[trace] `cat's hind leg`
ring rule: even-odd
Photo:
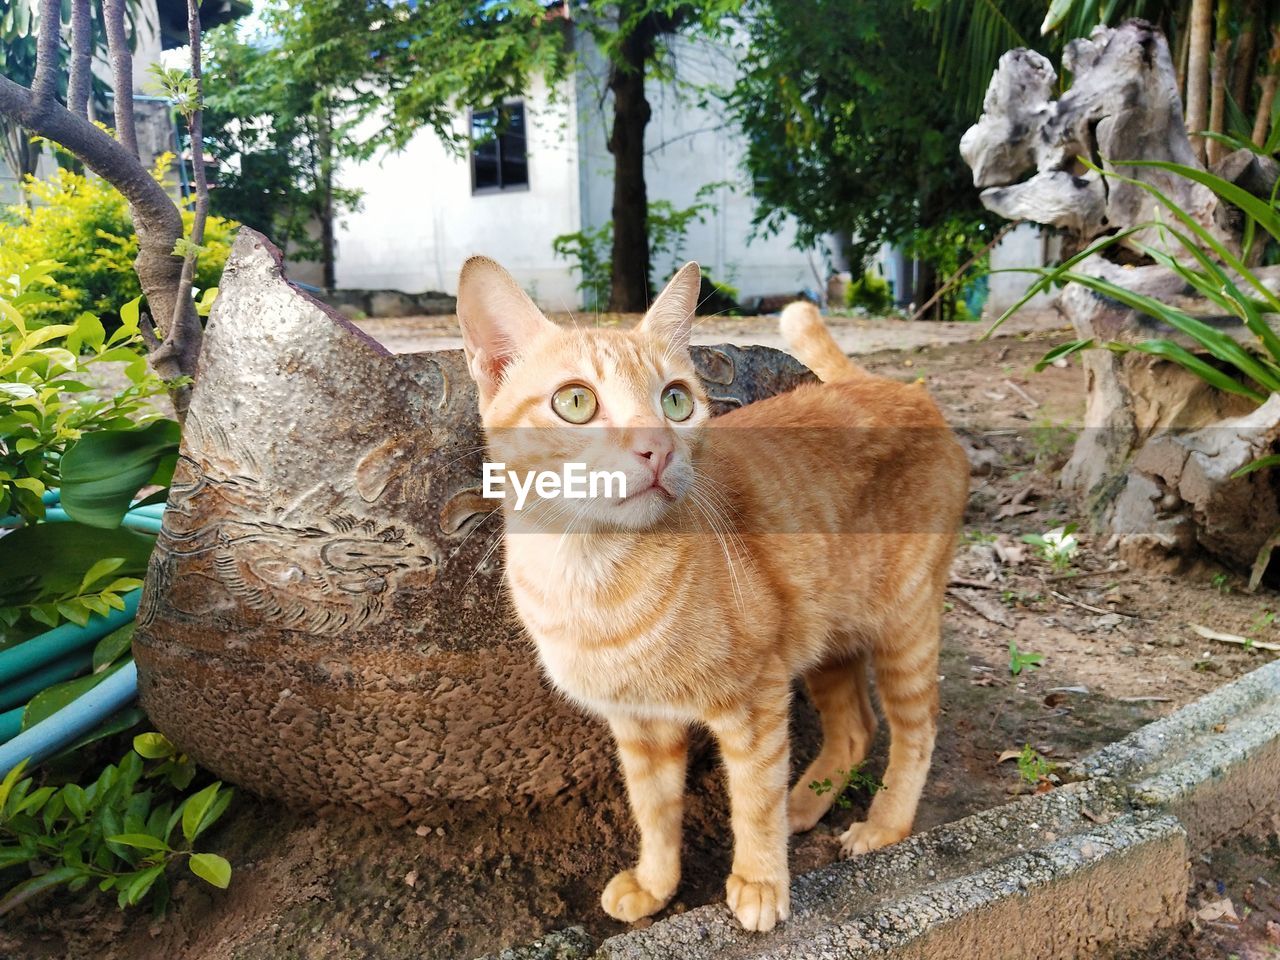
[[[853,657],[825,662],[807,673],[804,678],[821,720],[823,739],[821,750],[791,789],[788,804],[789,829],[792,834],[812,829],[833,805],[846,774],[865,759],[875,734],[876,720],[870,700],[867,674],[868,654],[860,653]],[[828,789],[814,789],[816,783]]]
[[[640,834],[640,852],[636,866],[614,876],[603,892],[601,900],[603,910],[616,920],[632,922],[660,911],[673,895],[679,883],[682,818],[688,747],[688,731],[685,725],[673,721],[616,716],[609,718],[623,771],[632,812]]]
[[[938,661],[941,603],[930,601],[918,607],[915,616],[891,637],[880,638],[873,649],[872,661],[875,671],[877,692],[890,733],[889,758],[882,789],[874,796],[866,821],[853,824],[840,838],[845,855],[856,855],[897,842],[910,834],[931,762],[936,735],[936,717],[938,706]]]

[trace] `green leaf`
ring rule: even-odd
[[[164,872],[165,864],[161,863],[136,873],[133,878],[125,887],[123,891],[127,905],[135,905],[141,900]]]
[[[109,842],[144,850],[159,851],[169,851],[170,847],[165,841],[148,834],[136,833],[125,833],[104,838]]]
[[[13,788],[21,778],[22,774],[28,763],[28,759],[23,759],[11,769],[0,784],[0,809],[3,809]]]
[[[182,823],[183,834],[188,843],[192,843],[205,826],[204,822],[222,784],[216,781],[189,798],[183,808]]]
[[[107,557],[95,562],[85,574],[79,587],[79,593],[86,593],[93,584],[119,569],[124,563],[124,558],[116,557]]]
[[[35,849],[24,847],[0,847],[0,869],[28,862],[39,857],[39,852]]]
[[[8,892],[0,901],[0,917],[40,893],[64,883],[68,883],[84,873],[80,868],[64,866],[52,870],[19,884]]]
[[[229,862],[224,858],[216,854],[198,853],[191,856],[189,862],[192,873],[216,887],[226,889],[230,882],[232,870]]]
[[[133,749],[145,759],[161,759],[173,756],[177,752],[175,746],[162,734],[155,731],[136,735],[133,740]]]
[[[1177,363],[1218,389],[1231,393],[1248,397],[1258,402],[1264,402],[1266,397],[1219,370],[1193,354],[1178,344],[1168,340],[1154,339],[1133,344],[1109,342],[1106,347],[1116,352],[1135,351],[1163,357]]]
[[[1117,166],[1156,168],[1177,174],[1202,184],[1255,219],[1274,238],[1280,241],[1280,211],[1267,202],[1233,183],[1205,170],[1167,161],[1115,161]]]
[[[60,790],[59,794],[63,799],[69,812],[74,816],[77,821],[83,821],[87,808],[88,801],[84,789],[76,784],[68,784]]]
[[[1053,363],[1057,359],[1069,356],[1077,352],[1096,346],[1094,339],[1085,339],[1077,340],[1062,344],[1050,350],[1036,363],[1034,368],[1036,372],[1040,372]]]
[[[1232,473],[1230,478],[1234,479],[1239,478],[1259,470],[1280,466],[1280,454],[1272,454],[1254,460]]]
[[[0,606],[13,606],[74,592],[93,563],[101,557],[121,557],[126,561],[117,574],[138,576],[144,574],[156,538],[128,529],[107,530],[72,522],[30,524],[0,538]]]
[[[136,620],[130,622],[103,637],[95,646],[92,662],[94,673],[99,672],[112,664],[123,654],[130,649],[133,635],[136,625]]]
[[[61,462],[61,490],[63,507],[74,520],[96,527],[116,528],[128,510],[137,491],[155,475],[162,462],[177,455],[181,427],[173,420],[159,420],[135,430],[99,431],[85,435],[68,450]]]

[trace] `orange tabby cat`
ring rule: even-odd
[[[503,501],[506,574],[514,604],[555,686],[581,705],[602,715],[612,728],[640,838],[638,862],[609,881],[601,905],[613,917],[630,923],[664,908],[678,887],[688,729],[699,722],[718,740],[728,782],[735,850],[726,900],[746,930],[768,930],[789,915],[788,834],[813,827],[834,801],[808,788],[811,781],[838,778],[865,758],[876,725],[866,683],[870,664],[891,735],[888,768],[867,816],[841,836],[851,856],[909,835],[934,746],[940,617],[953,547],[968,491],[968,462],[924,388],[870,376],[843,356],[811,304],[793,304],[783,313],[782,328],[794,350],[822,380],[713,419],[687,348],[700,280],[694,262],[681,268],[634,331],[570,329],[551,324],[505,271],[491,260],[475,257],[461,271],[458,308],[470,370],[477,384],[490,458],[515,471],[563,471],[565,462],[625,474],[627,489],[577,501],[533,493],[519,511],[510,495]],[[791,679],[802,675],[822,716],[824,746],[787,797]]]

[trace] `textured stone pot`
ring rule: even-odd
[[[501,519],[479,495],[483,443],[474,391],[459,350],[396,356],[284,280],[277,251],[260,235],[244,229],[235,245],[209,326],[165,520],[149,570],[134,641],[143,705],[157,728],[218,776],[258,792],[305,805],[344,803],[401,815],[433,799],[472,799],[508,794],[547,797],[606,773],[613,765],[606,732],[550,691],[503,594],[498,543]],[[788,389],[812,374],[777,350],[697,347],[694,359],[720,411]]]

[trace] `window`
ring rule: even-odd
[[[523,103],[512,103],[501,107],[472,113],[471,122],[472,152],[471,156],[473,189],[475,193],[529,187],[528,174],[525,111]]]

